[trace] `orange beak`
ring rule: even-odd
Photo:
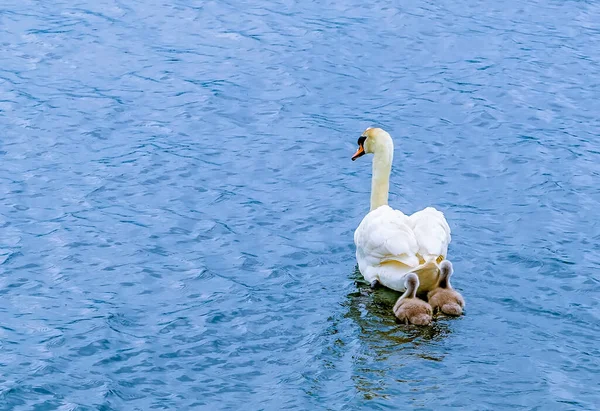
[[[352,161],[354,161],[358,158],[365,154],[364,148],[363,145],[359,145],[359,147],[355,154],[351,157]]]

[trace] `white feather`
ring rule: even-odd
[[[428,207],[411,215],[408,219],[408,223],[418,241],[419,247],[418,254],[422,256],[425,261],[436,259],[440,256],[446,258],[449,244],[451,240],[451,230],[442,212],[439,211],[432,207]]]
[[[406,217],[401,211],[395,210],[387,205],[383,205],[365,215],[354,235],[354,239],[356,246],[356,256],[360,271],[369,283],[376,280],[386,287],[399,291],[405,291],[405,276],[412,271],[418,274],[421,283],[420,291],[427,290],[435,285],[439,271],[437,260],[440,256],[446,258],[450,238],[450,229],[442,213],[433,208],[429,207],[410,216]]]

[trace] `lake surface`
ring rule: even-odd
[[[600,405],[600,119],[600,4],[586,1],[455,1],[361,2],[89,0],[56,1],[6,0],[0,7],[0,410],[337,409],[593,410]],[[392,133],[396,146],[389,203],[409,214],[432,204],[444,212],[454,233],[448,256],[455,264],[454,284],[467,300],[466,317],[441,320],[426,329],[397,325],[391,310],[397,294],[382,289],[370,292],[357,272],[352,234],[369,207],[371,157],[350,162],[362,130],[376,124]]]

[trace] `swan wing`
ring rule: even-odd
[[[354,238],[357,249],[357,256],[359,260],[359,268],[363,271],[362,265],[375,266],[392,260],[412,267],[420,264],[416,255],[419,248],[417,240],[412,230],[407,223],[409,218],[400,211],[395,210],[387,206],[381,206],[367,214],[355,232]]]
[[[442,212],[432,207],[428,207],[413,214],[407,218],[407,224],[412,230],[418,243],[418,253],[426,261],[433,259],[438,259],[440,256],[446,258],[449,244],[451,240],[451,230]]]

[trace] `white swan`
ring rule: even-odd
[[[360,271],[366,280],[374,286],[378,283],[397,291],[404,291],[406,276],[413,271],[419,278],[419,292],[431,291],[437,284],[440,271],[439,264],[446,256],[451,237],[450,228],[443,214],[434,208],[428,207],[409,216],[388,206],[389,180],[392,165],[394,145],[391,136],[381,128],[367,128],[358,140],[358,149],[352,158],[353,161],[367,153],[374,153],[371,193],[371,208],[358,227],[354,235],[357,259]]]

